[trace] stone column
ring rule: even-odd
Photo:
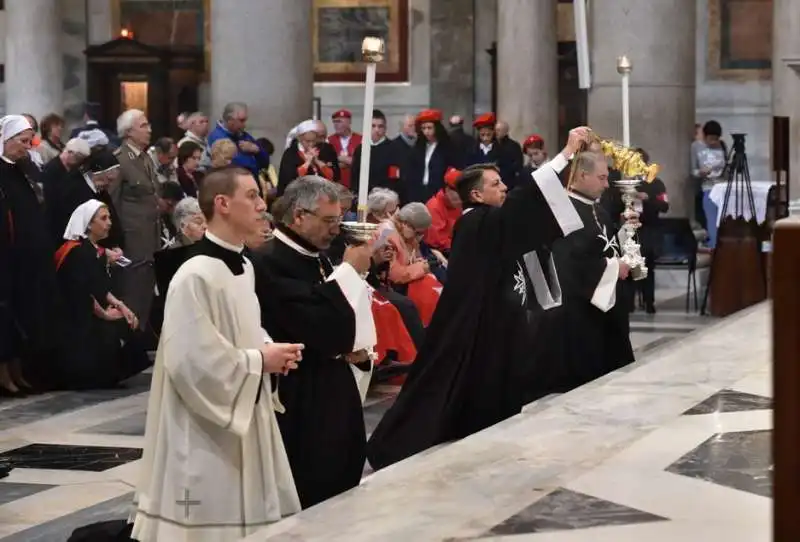
[[[797,199],[800,195],[800,102],[797,98],[800,94],[800,5],[794,0],[773,0],[773,47],[772,70],[772,108],[774,116],[785,116],[790,118],[790,179],[789,194],[791,199]]]
[[[474,89],[475,85],[474,68],[474,3],[463,0],[434,0],[430,6],[431,40],[431,107],[443,110],[445,117],[456,114],[464,117],[466,131],[469,132],[474,108]]]
[[[557,0],[498,0],[498,109],[497,113],[498,119],[508,122],[511,136],[521,142],[528,135],[535,133],[541,134],[550,150],[560,149],[561,142],[556,141],[558,126],[558,68],[557,45]]]
[[[489,112],[492,108],[492,75],[491,58],[488,51],[497,40],[498,23],[497,18],[497,0],[475,0],[474,59],[475,87],[475,113]]]
[[[61,13],[59,0],[9,0],[5,2],[6,18],[6,114],[30,113],[38,119],[49,113],[62,113],[64,77],[61,41],[62,35]]]
[[[601,137],[622,140],[621,78],[616,69],[617,56],[627,55],[633,63],[630,86],[631,145],[645,148],[653,160],[662,166],[661,178],[665,183],[670,199],[670,214],[674,216],[690,216],[687,179],[690,172],[688,135],[695,121],[695,63],[696,1],[692,0],[644,2],[640,0],[615,0],[614,2],[590,3],[589,32],[593,39],[591,44],[592,86],[588,98],[588,123]]]
[[[287,132],[300,122],[311,117],[313,105],[313,58],[310,46],[312,0],[237,0],[235,9],[231,9],[228,2],[216,0],[211,2],[211,86],[212,110],[208,112],[212,119],[219,118],[227,102],[244,102],[249,106],[247,130],[257,137],[267,136],[278,149],[282,149]]]

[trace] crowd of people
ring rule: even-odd
[[[213,127],[200,111],[180,116],[183,139],[153,138],[146,113],[134,109],[121,113],[114,133],[100,126],[88,108],[85,122],[62,144],[63,119],[51,114],[38,125],[30,115],[7,115],[0,123],[0,394],[15,397],[45,389],[88,389],[114,386],[151,365],[151,352],[157,350],[148,417],[142,482],[137,493],[133,534],[138,540],[185,539],[187,525],[172,505],[186,489],[199,494],[222,491],[245,496],[217,508],[200,507],[192,521],[234,536],[318,503],[359,484],[366,459],[378,469],[444,441],[464,437],[519,412],[524,403],[549,393],[571,389],[633,361],[627,325],[636,287],[620,254],[619,226],[625,219],[653,225],[668,206],[663,183],[642,184],[635,216],[621,213],[619,194],[608,188],[614,174],[587,127],[573,130],[564,148],[550,158],[543,139],[535,134],[518,143],[509,137],[507,125],[489,113],[474,120],[475,138],[456,116],[444,127],[441,111],[427,110],[404,119],[396,139],[386,138],[386,117],[376,109],[368,136],[352,132],[349,110],[334,113],[332,136],[323,121],[306,119],[289,132],[277,169],[271,163],[276,147],[247,133],[247,104],[230,103]],[[370,382],[388,380],[403,385],[398,398],[367,443],[361,408]],[[349,243],[340,228],[365,203],[368,221],[378,225],[372,242]],[[360,180],[361,147],[372,144],[368,202],[355,202]],[[178,447],[172,434],[190,435]]]

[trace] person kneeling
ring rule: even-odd
[[[62,362],[58,364],[56,379],[61,386],[70,389],[87,389],[112,387],[147,368],[150,362],[137,331],[138,319],[127,306],[111,293],[111,279],[109,273],[109,265],[120,262],[121,253],[105,251],[98,243],[108,236],[111,226],[109,208],[99,200],[90,200],[77,207],[71,216],[64,235],[66,241],[56,253],[55,260],[59,285],[64,302],[58,341]]]

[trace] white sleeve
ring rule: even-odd
[[[583,223],[568,196],[558,176],[568,164],[567,158],[560,153],[555,158],[544,164],[532,173],[533,178],[543,195],[564,236],[583,228]]]
[[[200,276],[186,275],[172,284],[166,306],[160,348],[164,349],[163,355],[165,371],[180,397],[190,411],[238,435],[245,435],[250,428],[258,393],[262,383],[263,362],[260,350],[237,348],[222,335],[212,321],[206,302],[208,292],[202,292],[208,287]]]
[[[590,303],[605,313],[614,307],[616,299],[616,286],[619,275],[619,260],[615,258],[606,258],[606,267],[593,293]]]
[[[326,280],[330,282],[335,281],[352,308],[355,316],[356,326],[353,348],[353,352],[374,347],[377,343],[377,334],[372,312],[371,301],[367,284],[349,263],[341,263]]]

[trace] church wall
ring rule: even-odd
[[[62,111],[55,111],[66,118],[68,126],[75,126],[81,122],[86,92],[86,64],[83,52],[86,46],[87,28],[85,4],[84,0],[61,0],[62,27],[61,50],[64,71],[62,84],[64,89],[64,106]],[[0,10],[0,62],[5,63],[6,55],[6,10]],[[6,102],[5,83],[1,83],[0,88],[0,114],[6,114]]]
[[[6,53],[5,39],[6,33],[6,14],[5,10],[0,10],[0,62],[5,63]],[[5,84],[4,81],[0,83],[0,115],[6,115],[6,107],[5,109],[6,99]]]
[[[709,2],[718,0],[698,0],[697,5],[696,119],[699,124],[713,119],[721,123],[728,144],[732,143],[730,133],[747,133],[747,151],[752,181],[771,180],[770,155],[771,121],[771,80],[759,79],[759,74],[753,69],[750,74],[744,72],[734,79],[721,79],[714,74],[715,70],[709,59],[714,54],[709,54],[709,47],[714,48],[720,45],[714,41],[711,29],[713,25],[709,11]]]
[[[88,27],[86,4],[84,0],[60,0],[62,13],[62,49],[64,72],[64,106],[63,115],[69,126],[78,126],[82,121],[87,91],[87,65],[84,51],[87,45]]]
[[[409,33],[409,83],[379,83],[376,88],[375,107],[382,110],[387,116],[388,133],[391,137],[397,134],[399,123],[405,114],[414,114],[429,106],[431,94],[430,88],[431,45],[430,2],[436,0],[410,0],[409,5],[410,28]],[[349,108],[353,114],[353,126],[356,131],[361,132],[364,91],[363,83],[329,83],[314,83],[314,96],[321,100],[321,117],[332,132],[331,114],[341,108]]]

